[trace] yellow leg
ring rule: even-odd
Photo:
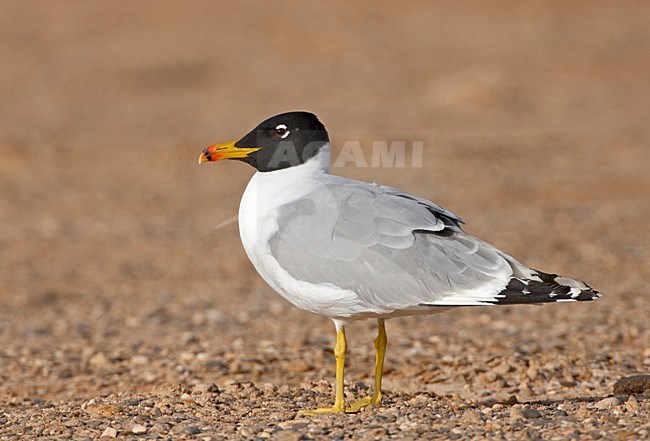
[[[363,408],[372,405],[376,407],[380,406],[382,395],[381,390],[381,386],[383,370],[383,365],[386,351],[387,341],[387,337],[385,329],[384,319],[378,319],[378,333],[376,338],[374,341],[374,345],[376,352],[376,358],[375,373],[374,386],[372,395],[350,405],[346,410],[349,412],[357,412]]]
[[[298,415],[313,415],[331,413],[344,413],[346,409],[344,394],[344,373],[347,345],[344,328],[342,325],[337,331],[337,335],[336,344],[334,349],[334,353],[336,361],[336,373],[335,396],[335,402],[333,406],[328,408],[321,408],[308,411],[300,411]]]

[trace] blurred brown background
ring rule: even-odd
[[[448,390],[468,397],[507,394],[504,386],[466,387],[481,372],[435,381],[428,367],[445,370],[450,357],[481,364],[532,344],[531,357],[557,358],[571,366],[584,362],[586,374],[562,372],[591,386],[559,387],[549,393],[551,377],[516,393],[526,397],[604,395],[618,376],[650,369],[647,281],[650,277],[650,148],[650,5],[640,2],[376,2],[274,2],[80,1],[50,2],[3,1],[0,22],[0,401],[11,404],[29,398],[58,399],[82,398],[127,391],[146,391],[160,384],[246,380],[292,384],[333,377],[331,323],[291,307],[262,282],[243,253],[235,224],[215,230],[214,226],[236,214],[238,202],[253,169],[237,162],[198,167],[197,158],[204,145],[241,136],[263,119],[283,111],[303,109],[317,113],[332,134],[335,152],[348,138],[381,139],[383,131],[397,131],[425,141],[424,168],[345,169],[334,171],[358,179],[381,182],[435,201],[466,219],[468,230],[536,268],[584,279],[606,295],[600,302],[565,305],[469,309],[433,316],[390,321],[386,387],[389,391]],[[374,323],[352,325],[350,379],[370,382]]]

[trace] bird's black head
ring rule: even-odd
[[[316,155],[320,148],[329,143],[328,134],[324,126],[314,114],[300,111],[280,114],[272,117],[264,121],[238,141],[214,145],[205,149],[200,158],[200,162],[215,161],[222,159],[236,159],[246,162],[262,172],[275,171],[302,164]]]

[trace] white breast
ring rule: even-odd
[[[262,278],[277,292],[297,307],[332,318],[344,318],[360,313],[356,294],[346,290],[342,290],[331,284],[313,284],[295,279],[284,270],[271,253],[268,240],[278,229],[278,208],[306,196],[318,186],[318,178],[327,172],[327,166],[329,162],[329,146],[326,146],[313,158],[304,164],[273,172],[258,172],[251,179],[243,195],[239,211],[239,224],[241,240],[247,255]]]

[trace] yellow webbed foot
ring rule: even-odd
[[[344,410],[341,406],[334,406],[326,408],[319,408],[311,410],[307,410],[299,411],[298,414],[300,416],[313,416],[322,414],[345,413],[357,413],[366,407],[371,406],[380,407],[380,402],[372,397],[367,397],[350,405],[346,405]]]
[[[353,403],[346,407],[346,413],[356,413],[360,411],[364,408],[369,406],[380,407],[380,398],[371,397],[367,397],[354,403]]]
[[[345,410],[343,406],[338,406],[334,405],[334,406],[326,408],[319,408],[311,410],[303,410],[298,412],[298,416],[313,416],[322,414],[345,413]]]

